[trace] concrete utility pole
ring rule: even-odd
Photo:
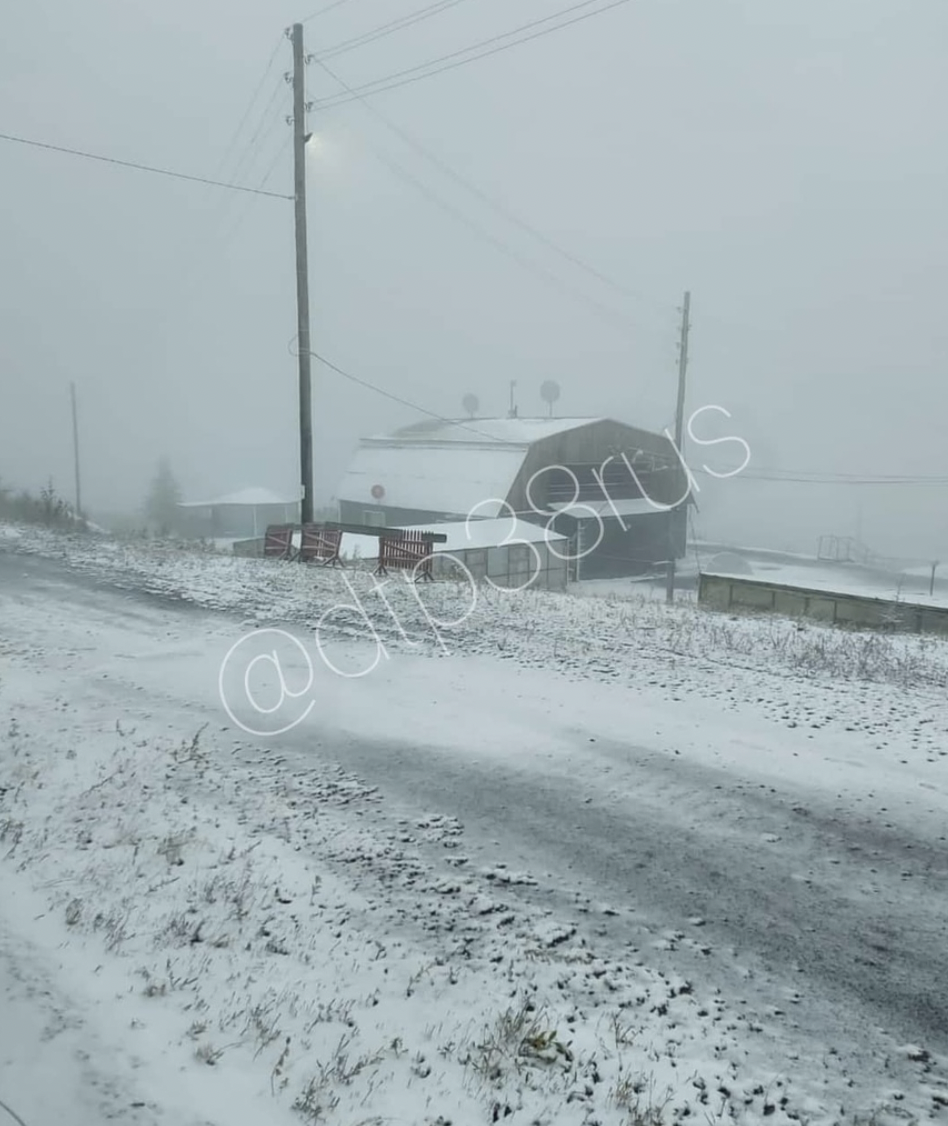
[[[677,458],[683,459],[682,443],[683,439],[685,398],[689,332],[690,292],[685,292],[682,313],[679,348],[678,383],[675,429],[675,445],[678,452]],[[666,593],[666,602],[670,604],[674,602],[674,596],[676,565],[675,555],[677,538],[675,534],[677,527],[681,520],[687,520],[687,497],[685,503],[667,513],[668,541],[668,559]],[[690,492],[690,477],[688,483]]]
[[[70,385],[74,455],[75,499],[75,517],[81,517],[82,513],[79,445],[78,428],[76,387],[74,381]]]
[[[304,75],[306,62],[303,47],[303,25],[299,23],[292,26],[293,70],[293,107],[295,191],[295,228],[298,330],[301,519],[303,523],[313,522],[313,463],[310,334],[308,276],[306,197],[306,108]]]

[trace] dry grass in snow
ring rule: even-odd
[[[857,1119],[828,1096],[832,1058],[789,1059],[775,1072],[762,1024],[713,990],[651,970],[635,948],[623,958],[601,956],[568,926],[511,894],[529,873],[469,871],[461,862],[445,876],[412,851],[412,837],[439,841],[452,857],[462,827],[435,815],[397,835],[380,836],[365,815],[378,796],[351,774],[319,767],[301,772],[220,732],[183,733],[174,711],[145,720],[129,700],[120,720],[59,695],[54,675],[26,651],[9,651],[12,672],[0,675],[0,885],[7,911],[27,942],[35,903],[54,912],[53,932],[74,979],[90,990],[119,1051],[134,1051],[154,1076],[147,1105],[167,1111],[171,1092],[187,1092],[171,1117],[183,1123],[406,1123],[442,1126],[487,1122],[615,1126],[687,1122],[850,1123]],[[648,685],[676,700],[697,693],[729,708],[750,696],[779,723],[859,727],[862,689],[892,699],[890,724],[918,724],[916,742],[932,760],[944,753],[918,713],[922,691],[943,688],[948,678],[948,646],[932,638],[848,632],[768,618],[743,619],[645,600],[583,600],[540,592],[509,594],[480,589],[475,607],[465,586],[438,582],[415,594],[397,579],[387,585],[384,606],[368,573],[343,574],[151,545],[127,546],[29,529],[9,540],[20,550],[48,555],[115,585],[239,614],[247,623],[292,622],[312,627],[328,609],[359,594],[374,629],[392,651],[481,653],[573,675]],[[339,618],[334,633],[367,639],[365,620]],[[701,949],[700,938],[678,933],[669,940]],[[887,735],[874,717],[872,739]]]
[[[359,599],[366,616],[335,614],[320,627],[325,636],[346,636],[374,642],[373,632],[388,647],[411,646],[434,652],[488,653],[591,675],[616,676],[628,671],[674,675],[677,663],[793,674],[826,682],[852,681],[940,689],[948,687],[948,642],[933,636],[850,630],[769,616],[735,615],[705,610],[688,599],[668,608],[663,602],[640,596],[582,599],[546,591],[503,592],[483,585],[474,592],[468,583],[441,581],[413,591],[401,575],[379,582],[367,570],[342,572],[263,560],[243,559],[177,544],[121,542],[25,527],[16,529],[15,549],[60,559],[73,568],[129,588],[243,615],[249,622],[293,622],[313,627],[327,610]]]
[[[2,715],[7,749],[0,767],[0,883],[15,914],[19,894],[41,894],[57,920],[77,978],[101,978],[96,1003],[145,1058],[158,1061],[171,1087],[198,1072],[206,1103],[220,1098],[227,1114],[193,1118],[193,1122],[255,1122],[456,1124],[490,1122],[627,1126],[644,1123],[838,1121],[830,1107],[755,1061],[750,1020],[692,983],[655,974],[634,954],[626,961],[602,960],[567,928],[508,899],[495,873],[466,873],[448,882],[435,878],[417,858],[374,841],[352,813],[375,800],[372,792],[336,770],[292,776],[224,749],[208,731],[179,743],[122,725],[97,730],[63,703],[57,726],[40,735],[12,717],[8,698]],[[368,899],[333,871],[332,858],[358,870],[358,860],[383,872],[371,887],[388,886],[387,900]],[[424,949],[399,919],[438,917],[437,939]],[[453,826],[433,820],[426,829],[453,837]],[[237,1081],[240,1101],[227,1095]]]

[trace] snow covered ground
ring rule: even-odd
[[[946,854],[948,826],[948,646],[930,638],[848,634],[773,620],[740,620],[656,602],[478,591],[443,582],[416,592],[361,575],[6,529],[0,554],[0,1097],[28,1122],[256,1123],[457,1123],[820,1122],[943,1120],[948,1113]]]

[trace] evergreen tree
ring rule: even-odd
[[[166,536],[177,527],[179,520],[178,504],[181,500],[181,491],[167,458],[162,458],[159,463],[156,475],[151,484],[145,506],[146,516],[157,528],[161,535]]]

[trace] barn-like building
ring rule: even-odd
[[[670,558],[684,555],[688,482],[684,469],[668,437],[605,418],[477,418],[452,421],[427,421],[363,440],[337,492],[342,522],[367,525],[401,527],[511,516],[536,524],[546,524],[573,540],[572,554],[582,556],[573,576],[586,578],[641,574]]]
[[[298,522],[300,513],[300,502],[289,495],[277,493],[265,488],[253,487],[238,492],[203,500],[181,502],[178,507],[181,526],[190,536],[212,538],[248,538],[262,536],[267,525]]]

